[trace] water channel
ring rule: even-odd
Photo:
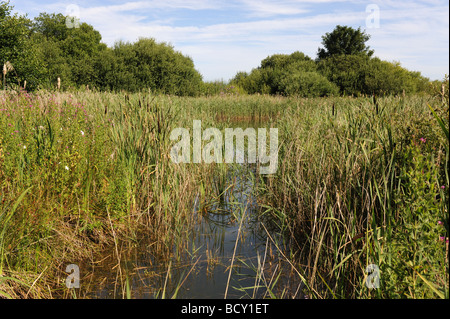
[[[114,261],[99,263],[91,267],[89,278],[83,279],[84,289],[80,297],[93,298],[247,298],[256,298],[285,297],[282,292],[285,287],[299,287],[288,290],[299,291],[300,283],[292,268],[283,258],[275,244],[280,247],[283,241],[274,233],[268,235],[268,226],[263,224],[262,210],[258,205],[256,187],[257,189],[256,164],[237,164],[230,167],[227,173],[227,189],[221,197],[210,204],[207,212],[201,212],[202,217],[191,233],[186,251],[191,252],[164,262],[157,262],[145,242],[121,258],[120,267]],[[194,214],[200,214],[198,196],[194,202]]]

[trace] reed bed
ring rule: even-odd
[[[266,213],[278,222],[278,231],[292,238],[290,259],[305,282],[304,291],[313,298],[448,298],[448,124],[443,124],[448,118],[448,98],[445,102],[425,96],[412,97],[360,98],[346,98],[299,100],[289,108],[277,124],[281,132],[280,162],[277,174],[267,179],[263,190]]]
[[[269,298],[448,298],[448,100],[430,96],[319,98],[313,99],[231,94],[206,97],[176,97],[146,93],[65,92],[9,93],[5,91],[0,98],[0,297],[12,298],[73,297],[64,286],[66,263],[96,263],[104,250],[111,250],[120,271],[122,252],[129,246],[138,245],[142,238],[150,239],[152,253],[156,260],[170,265],[177,254],[189,253],[187,239],[204,211],[230,187],[227,178],[228,164],[174,164],[170,159],[170,131],[177,127],[191,128],[193,120],[201,120],[203,127],[229,127],[245,121],[279,128],[278,171],[271,176],[256,176],[262,224],[272,251],[249,266],[256,269],[255,287],[244,287],[252,295],[263,286]],[[379,271],[379,289],[368,288],[365,281],[373,277],[368,265],[375,265]],[[130,284],[125,274],[120,274],[122,297],[131,297]],[[281,256],[278,266],[266,268],[272,254]],[[199,202],[199,214],[193,214],[193,206]],[[163,289],[157,297],[166,296],[170,293]]]
[[[0,277],[0,290],[3,297],[47,297],[46,290],[55,295],[66,294],[64,269],[67,263],[81,264],[87,259],[93,262],[106,247],[116,247],[116,259],[120,263],[118,245],[132,245],[144,236],[153,240],[153,252],[162,258],[173,254],[175,246],[180,251],[194,218],[192,211],[192,199],[198,193],[199,176],[212,174],[212,167],[177,165],[170,161],[168,135],[173,127],[180,125],[180,101],[160,96],[78,92],[73,94],[45,92],[16,94],[5,92],[0,99],[0,200],[2,204],[0,212]]]

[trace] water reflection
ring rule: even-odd
[[[241,164],[229,166],[225,183],[218,181],[225,189],[219,197],[208,200],[207,207],[199,199],[199,195],[194,201],[193,213],[197,215],[199,221],[195,226],[182,251],[175,252],[174,257],[167,260],[157,260],[151,246],[145,243],[121,255],[120,268],[112,255],[109,259],[111,263],[105,262],[93,268],[87,278],[83,279],[85,297],[94,298],[125,298],[129,292],[132,298],[224,298],[226,290],[228,298],[261,298],[270,296],[267,287],[274,289],[274,285],[279,278],[275,276],[283,267],[287,269],[261,223],[261,214],[256,195],[256,164]],[[278,284],[290,284],[291,277],[288,273]],[[236,156],[244,156],[238,150]]]

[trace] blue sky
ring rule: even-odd
[[[196,68],[203,76],[204,80],[229,80],[239,71],[250,71],[259,65],[261,60],[275,53],[289,54],[295,51],[301,51],[314,59],[321,44],[321,36],[333,30],[337,24],[363,28],[372,37],[367,43],[379,58],[390,61],[398,61],[409,70],[418,71],[431,79],[442,79],[449,71],[449,2],[440,0],[400,1],[286,0],[279,1],[259,0],[212,0],[118,1],[90,0],[69,1],[61,0],[24,0],[20,1],[10,0],[15,12],[33,18],[41,12],[59,12],[66,14],[77,8],[80,20],[90,24],[101,33],[103,42],[111,46],[118,40],[135,42],[139,37],[153,37],[159,42],[169,42],[175,49],[192,58]],[[371,4],[376,11],[366,11]]]

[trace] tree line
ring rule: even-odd
[[[322,43],[324,47],[319,49],[315,60],[298,51],[291,54],[274,54],[261,61],[261,65],[250,72],[238,72],[228,83],[220,82],[204,82],[201,75],[195,68],[192,58],[184,55],[168,43],[158,42],[152,38],[141,38],[134,43],[118,41],[111,48],[101,42],[101,34],[87,23],[80,23],[75,27],[67,27],[66,16],[60,13],[43,13],[31,20],[26,17],[11,13],[13,8],[8,2],[0,2],[0,61],[3,66],[3,80],[6,87],[24,87],[28,90],[45,89],[55,89],[60,78],[60,89],[67,90],[87,87],[109,91],[130,91],[150,90],[157,93],[190,96],[228,92],[230,87],[234,88],[231,92],[309,96],[307,97],[340,95],[416,93],[427,89],[431,81],[417,72],[408,71],[396,62],[388,62],[372,56],[374,52],[366,44],[370,37],[364,31],[345,26],[338,26],[331,32],[324,35]]]
[[[400,62],[388,62],[372,56],[374,52],[366,43],[371,37],[360,29],[354,29],[350,27],[338,25],[331,33],[326,33],[322,38],[322,43],[324,47],[319,49],[315,60],[298,51],[291,54],[275,54],[264,59],[259,67],[254,69],[250,73],[240,72],[230,81],[240,86],[249,93],[260,93],[307,96],[354,95],[369,94],[384,95],[406,93],[415,93],[427,90],[430,83],[429,79],[416,72],[410,71],[400,66]]]

